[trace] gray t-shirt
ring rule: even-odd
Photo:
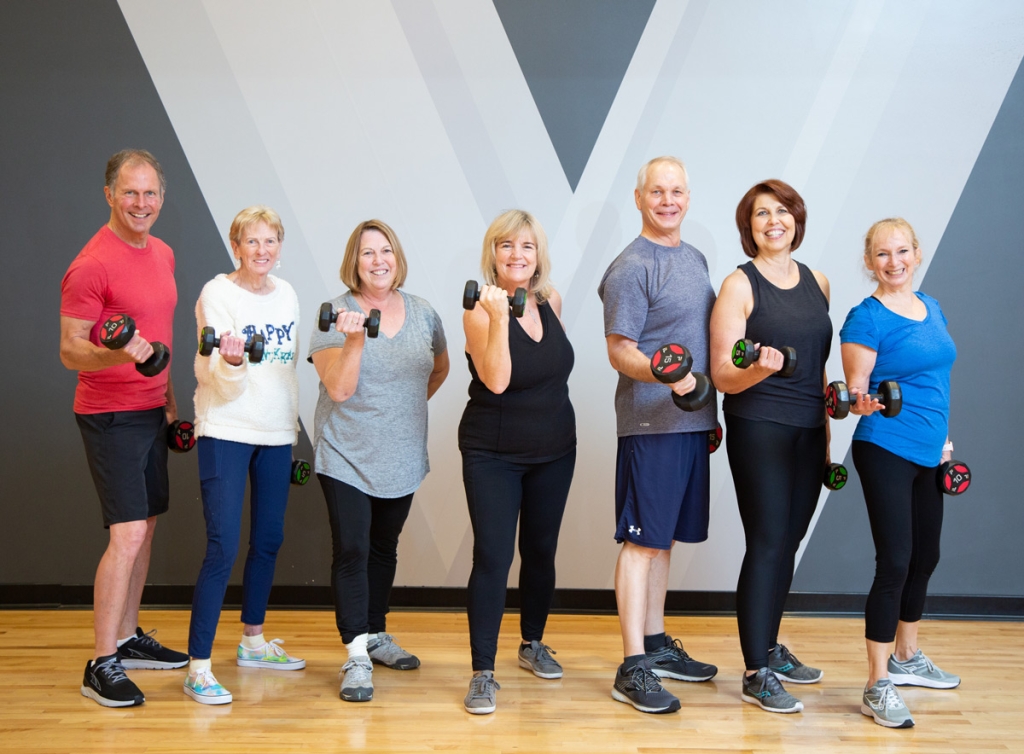
[[[630,243],[610,265],[597,288],[604,307],[605,335],[617,334],[637,342],[639,350],[649,356],[666,343],[678,343],[690,349],[694,360],[693,371],[709,374],[709,319],[716,297],[709,278],[707,262],[702,253],[685,242],[676,247],[660,246],[641,236]],[[704,408],[694,412],[681,411],[673,402],[671,390],[663,384],[639,382],[620,373],[615,398],[618,436],[704,431],[714,429],[716,422],[717,398]]]
[[[446,350],[446,341],[440,317],[424,299],[399,291],[405,302],[405,323],[393,339],[381,331],[376,339],[366,338],[361,360],[359,380],[355,393],[343,403],[334,402],[321,382],[314,420],[314,440],[316,472],[344,482],[373,497],[396,498],[415,492],[429,470],[427,451],[427,383],[434,366],[434,358]],[[347,336],[333,328],[324,334],[314,327],[310,342],[309,357],[323,349],[343,347]],[[350,291],[332,300],[335,309],[359,310],[359,306]]]

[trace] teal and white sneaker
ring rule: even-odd
[[[881,679],[870,688],[864,691],[861,709],[862,714],[873,718],[876,723],[882,726],[892,728],[908,728],[914,726],[914,721],[900,694],[892,683],[890,679]]]
[[[250,667],[283,670],[296,670],[303,669],[306,664],[305,660],[289,656],[282,647],[283,640],[275,639],[255,649],[249,649],[240,644],[237,649],[237,665],[241,667]]]
[[[799,712],[803,710],[802,702],[788,693],[771,670],[767,667],[750,676],[743,675],[741,697],[743,701],[754,704],[766,711],[786,714]]]
[[[211,670],[205,669],[187,673],[183,686],[184,692],[198,703],[209,705],[218,705],[231,703],[233,699],[231,693],[218,682]]]
[[[890,679],[895,686],[908,685],[919,686],[937,689],[950,689],[959,686],[961,682],[960,677],[946,672],[934,665],[929,658],[919,648],[914,656],[904,662],[898,661],[894,655],[890,655],[887,668]]]
[[[786,646],[779,643],[769,653],[769,668],[780,681],[802,684],[810,684],[819,682],[823,676],[823,671],[806,665],[799,661]]]

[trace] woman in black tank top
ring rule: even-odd
[[[825,367],[833,334],[828,311],[829,284],[824,275],[795,261],[791,256],[803,240],[806,218],[805,202],[791,186],[779,180],[768,180],[751,187],[739,204],[735,216],[745,254],[753,259],[725,278],[711,317],[711,373],[716,388],[726,394],[723,400],[728,456],[745,534],[746,550],[737,587],[737,617],[746,670],[742,683],[742,699],[770,712],[799,712],[804,705],[784,690],[779,682],[816,683],[824,673],[801,663],[778,639],[783,609],[793,575],[795,556],[816,508],[828,455],[828,433],[824,403]],[[760,348],[755,361],[742,369],[733,361],[733,345],[744,338]],[[795,350],[795,364],[784,356],[786,346]]]
[[[482,715],[495,711],[497,683],[493,675],[498,636],[504,609],[508,574],[514,555],[517,524],[519,529],[521,622],[520,666],[545,679],[561,678],[562,670],[542,638],[555,587],[555,557],[558,535],[574,468],[576,452],[575,414],[569,399],[567,381],[573,365],[573,351],[560,320],[561,299],[548,280],[550,265],[544,231],[532,214],[512,209],[496,218],[485,235],[481,265],[486,283],[480,289],[478,303],[464,314],[467,358],[472,379],[459,433],[467,501],[474,534],[473,566],[468,588],[468,608],[473,674],[465,701],[466,711]],[[525,310],[518,319],[510,313],[510,299],[520,287],[527,291]]]

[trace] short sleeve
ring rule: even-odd
[[[332,348],[343,348],[347,339],[347,334],[339,332],[332,325],[327,332],[321,332],[317,324],[312,331],[307,360],[312,364],[312,356],[320,351]],[[330,302],[336,311],[343,307],[350,310],[353,306],[346,299],[346,295],[341,295]]]
[[[431,312],[433,319],[432,344],[432,351],[435,358],[439,356],[447,350],[447,344],[442,321],[438,313],[431,308]]]
[[[879,332],[869,308],[868,301],[864,301],[853,308],[849,313],[840,332],[840,343],[854,343],[865,346],[877,351],[879,344]]]
[[[620,256],[608,270],[598,289],[603,305],[605,336],[617,334],[638,342],[645,327],[648,310],[647,270],[637,262],[625,262]]]
[[[102,316],[106,299],[107,282],[105,270],[99,262],[87,256],[75,259],[63,278],[61,290],[61,315],[82,320],[96,322]]]

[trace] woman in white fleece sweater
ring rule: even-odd
[[[238,666],[290,670],[303,669],[306,661],[287,655],[278,639],[267,643],[262,631],[279,548],[283,540],[284,517],[289,489],[292,448],[298,433],[298,392],[296,365],[299,306],[293,287],[269,273],[278,261],[285,232],[278,214],[267,206],[253,206],[236,215],[228,236],[239,267],[232,273],[219,275],[205,285],[196,307],[197,328],[212,327],[220,345],[207,355],[197,354],[194,362],[198,385],[194,398],[200,480],[207,531],[207,550],[195,589],[189,635],[190,668],[184,683],[184,693],[202,704],[224,704],[233,701],[230,692],[218,683],[211,670],[211,651],[227,585],[238,550],[246,480],[250,480],[250,543],[243,576],[242,640],[236,652]],[[262,360],[245,351],[246,344],[260,339],[264,341]]]

